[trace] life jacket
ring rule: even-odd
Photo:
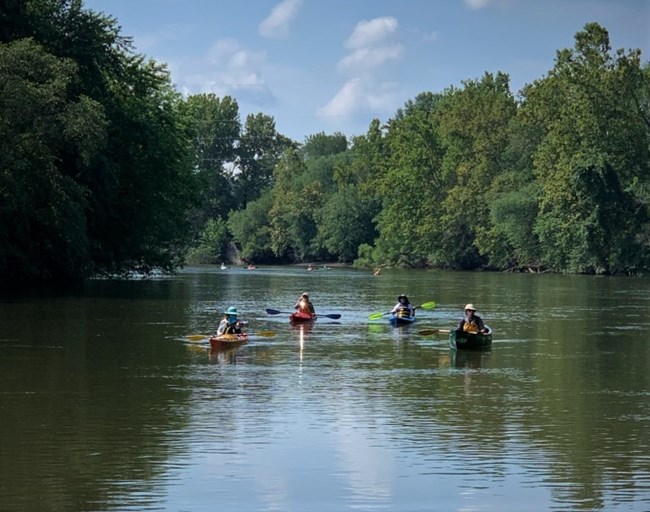
[[[411,310],[410,308],[405,306],[406,307],[402,307],[397,310],[396,315],[398,318],[402,318],[411,317]]]
[[[238,324],[229,324],[226,328],[224,332],[224,334],[240,334],[242,331]]]
[[[466,320],[464,320],[463,329],[464,332],[467,332],[472,334],[476,334],[480,331],[478,325],[474,319],[470,323]]]

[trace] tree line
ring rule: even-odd
[[[642,274],[650,268],[650,65],[642,62],[640,50],[611,50],[607,29],[592,22],[575,35],[575,47],[558,51],[553,69],[513,96],[507,73],[489,73],[438,93],[424,92],[409,101],[384,123],[372,119],[365,134],[348,138],[341,133],[308,135],[301,144],[277,132],[274,118],[259,112],[241,121],[236,98],[201,94],[184,97],[175,90],[165,67],[134,52],[130,38],[121,35],[116,19],[84,8],[81,0],[5,0],[0,7],[0,280],[80,279],[90,276],[175,269],[185,261],[209,263],[224,261],[229,244],[236,244],[247,261],[270,263],[337,260],[358,265],[619,274]]]

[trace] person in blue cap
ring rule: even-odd
[[[228,334],[238,334],[242,333],[242,327],[244,323],[240,321],[239,322],[237,308],[235,307],[229,307],[225,313],[223,318],[220,323],[217,330],[217,335]]]

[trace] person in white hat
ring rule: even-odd
[[[489,331],[485,326],[483,320],[479,316],[475,314],[476,309],[472,303],[465,305],[464,313],[464,317],[460,319],[458,326],[456,330],[475,334],[478,333],[486,333]]]
[[[225,313],[223,318],[220,323],[217,330],[217,335],[228,334],[238,334],[242,333],[242,328],[243,322],[239,321],[238,316],[237,307],[229,307]]]

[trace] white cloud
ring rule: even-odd
[[[347,47],[354,48],[366,47],[384,39],[389,35],[393,33],[397,30],[398,24],[397,20],[393,17],[383,17],[373,19],[369,21],[362,21],[358,23],[347,42]]]
[[[235,96],[238,101],[247,101],[259,106],[266,106],[274,102],[274,96],[262,76],[260,71],[266,63],[266,52],[254,52],[242,47],[236,39],[224,39],[218,41],[212,46],[203,60],[193,65],[194,69],[202,69],[198,73],[184,74],[182,69],[177,70],[184,93],[211,92],[220,97],[227,95]]]
[[[215,43],[208,52],[208,57],[212,65],[219,67],[225,68],[229,71],[235,72],[248,70],[252,68],[259,68],[266,62],[266,52],[254,52],[243,48],[237,40],[231,39],[223,39]]]
[[[378,69],[387,62],[399,60],[403,54],[403,46],[398,43],[391,43],[388,39],[398,31],[398,21],[392,17],[382,17],[359,22],[346,42],[346,46],[351,50],[338,63],[339,69],[351,75],[326,105],[317,110],[318,117],[334,120],[352,116],[362,113],[374,114],[379,111],[386,112],[395,108],[396,102],[393,84],[382,80]]]
[[[346,116],[352,113],[357,107],[359,103],[363,98],[363,94],[360,79],[352,79],[344,84],[334,97],[323,107],[318,110],[318,115],[322,117],[333,117]]]
[[[296,17],[302,0],[284,0],[274,7],[268,17],[259,24],[259,32],[263,37],[272,38],[283,38],[288,36],[290,23]]]
[[[433,31],[433,32],[422,33],[421,36],[422,41],[427,42],[433,42],[437,41],[439,37],[439,33],[437,31]]]
[[[160,45],[167,42],[178,40],[179,34],[182,30],[182,28],[174,27],[166,27],[155,31],[140,35],[134,37],[134,44],[140,52],[145,52],[155,50]]]
[[[369,80],[364,80],[360,78],[353,78],[345,83],[331,100],[323,107],[318,110],[319,117],[324,118],[335,118],[348,117],[358,113],[382,111],[389,112],[395,108],[396,100],[393,89],[395,84],[389,83],[385,83],[377,85]]]
[[[366,21],[362,21],[357,24],[346,44],[352,51],[338,62],[338,67],[344,69],[356,69],[360,68],[367,69],[378,67],[390,60],[396,60],[401,57],[403,48],[398,44],[387,44],[383,41],[396,32],[399,24],[394,17],[383,17]]]
[[[504,5],[508,3],[513,0],[464,0],[465,4],[469,6],[472,9],[476,10],[485,8],[494,5]]]
[[[377,67],[390,60],[396,60],[401,56],[403,48],[398,44],[376,48],[359,48],[343,58],[338,65],[342,68],[351,68],[358,69],[359,67],[368,68],[372,68]]]

